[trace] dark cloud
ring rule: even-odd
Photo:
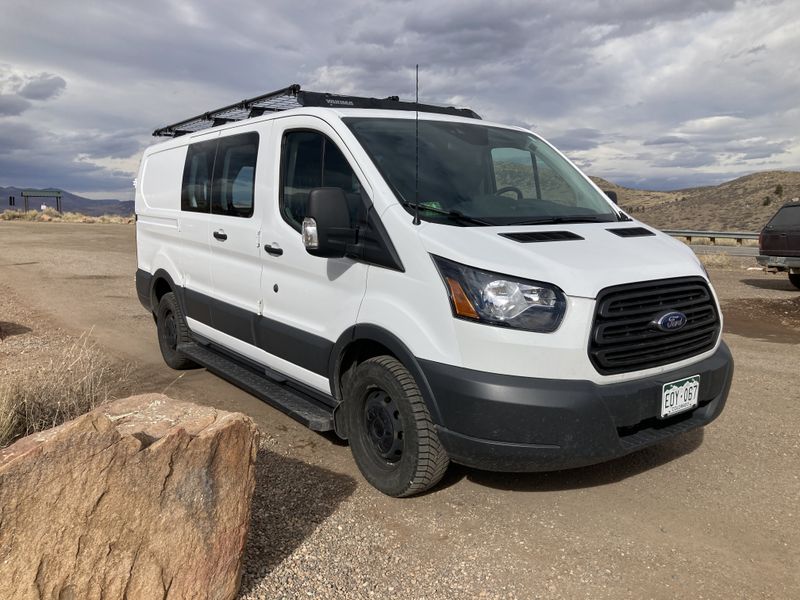
[[[651,145],[664,145],[681,144],[685,144],[689,141],[682,137],[673,135],[668,135],[649,140],[644,141],[642,144],[646,146]]]
[[[651,161],[651,165],[658,168],[663,167],[668,167],[686,169],[692,169],[717,164],[717,158],[714,154],[707,152],[679,152],[663,158]]]
[[[791,0],[679,0],[667,2],[564,0],[560,2],[501,0],[490,5],[476,0],[411,0],[390,3],[342,1],[338,3],[234,0],[223,9],[208,0],[182,2],[110,0],[96,7],[25,2],[6,7],[0,26],[4,64],[0,64],[0,137],[17,149],[2,154],[17,161],[0,164],[0,176],[15,184],[35,185],[19,179],[36,176],[23,159],[69,181],[75,191],[102,190],[128,192],[129,178],[154,127],[294,82],[325,91],[414,98],[414,64],[421,64],[420,89],[422,100],[471,106],[489,120],[526,126],[532,124],[584,168],[615,181],[648,181],[661,186],[757,168],[768,160],[783,168],[797,168],[800,161],[799,109],[800,81],[789,68],[800,51],[800,18]],[[7,129],[12,121],[30,129]]]
[[[21,86],[18,95],[31,100],[47,100],[60,94],[66,88],[66,81],[60,76],[43,73],[29,79]]]
[[[126,158],[141,153],[151,140],[143,137],[141,131],[133,130],[113,130],[104,132],[96,131],[85,131],[62,138],[57,143],[73,148],[76,153],[91,159],[106,158]]]
[[[38,142],[38,134],[36,130],[28,124],[17,120],[7,119],[0,123],[0,155],[7,155],[18,151],[33,148]]]
[[[16,185],[23,187],[56,187],[83,192],[96,192],[117,191],[122,194],[128,192],[132,186],[133,174],[124,171],[118,172],[87,161],[67,158],[57,153],[20,152],[10,155],[0,155],[0,186]]]
[[[566,131],[560,135],[550,138],[549,141],[565,152],[584,150],[590,150],[599,146],[602,140],[603,136],[602,132],[591,128],[579,128]]]
[[[27,100],[15,94],[0,94],[0,116],[11,116],[20,115],[30,107],[31,103]]]

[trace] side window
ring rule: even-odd
[[[283,141],[281,169],[281,189],[280,206],[284,218],[291,226],[299,231],[302,220],[305,216],[309,192],[315,187],[339,187],[345,191],[350,206],[351,218],[355,220],[362,205],[361,190],[359,182],[343,154],[331,140],[322,134],[310,131],[293,131],[285,133]]]
[[[215,140],[193,144],[188,147],[183,176],[181,200],[181,210],[193,212],[209,212],[211,201],[211,178],[217,144]]]
[[[220,139],[214,169],[214,180],[212,200],[212,213],[247,218],[253,216],[255,180],[255,171],[259,137],[256,132],[227,137]]]
[[[531,151],[515,148],[493,148],[491,152],[496,186],[496,190],[508,187],[514,187],[522,191],[524,197],[529,198],[537,197],[534,190],[533,163]]]

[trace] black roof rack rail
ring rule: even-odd
[[[260,116],[267,112],[274,112],[296,108],[303,106],[311,107],[354,108],[415,111],[444,114],[476,119],[482,118],[471,109],[400,101],[398,96],[390,96],[386,98],[371,98],[306,91],[302,91],[300,85],[294,84],[285,88],[248,99],[186,119],[177,123],[157,129],[153,132],[153,136],[176,137],[227,123]]]

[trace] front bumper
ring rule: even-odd
[[[673,436],[710,423],[721,413],[725,404],[733,376],[733,358],[724,341],[712,356],[690,366],[643,379],[616,384],[598,385],[590,381],[531,378],[487,373],[426,361],[420,363],[434,397],[440,422],[436,424],[439,438],[454,462],[473,467],[496,471],[550,471],[594,464],[625,455]],[[664,420],[658,419],[663,384],[697,374],[701,376],[698,408]]]

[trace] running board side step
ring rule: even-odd
[[[213,373],[225,379],[303,424],[312,430],[321,432],[334,430],[333,409],[298,391],[271,381],[253,370],[220,353],[196,343],[179,344],[177,350]]]

